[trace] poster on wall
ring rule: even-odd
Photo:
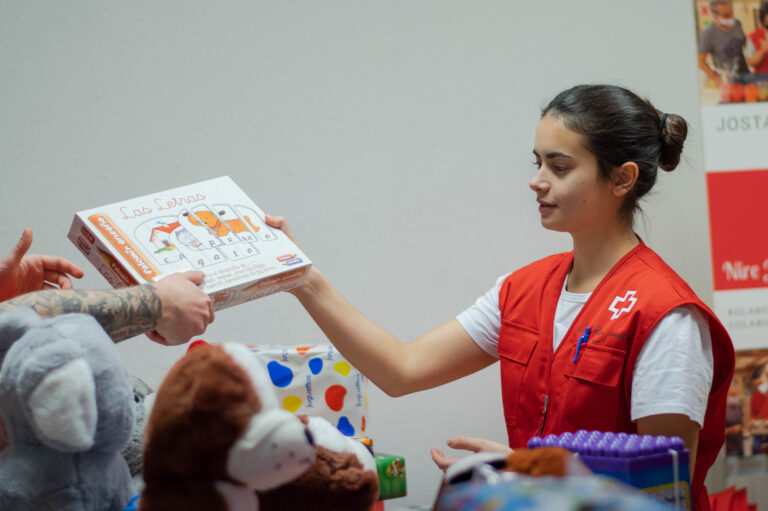
[[[768,0],[694,0],[698,45],[699,90],[709,213],[715,312],[729,331],[737,350],[768,349],[768,226],[765,221],[768,201]]]
[[[694,0],[698,46],[699,91],[709,216],[713,280],[714,311],[726,327],[737,351],[734,378],[729,389],[726,413],[726,455],[735,462],[728,464],[728,475],[740,484],[743,457],[768,453],[768,225],[765,221],[768,217],[768,36],[768,0]]]

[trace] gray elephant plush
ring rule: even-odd
[[[7,431],[8,446],[0,453],[0,509],[27,510],[107,510],[122,511],[132,496],[132,486],[128,465],[119,450],[128,442],[134,424],[131,385],[120,355],[112,341],[92,317],[84,314],[69,314],[43,320],[32,309],[18,308],[0,315],[0,415]]]

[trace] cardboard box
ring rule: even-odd
[[[352,437],[364,435],[367,425],[367,378],[358,370],[343,358],[336,348],[328,343],[314,346],[294,346],[272,345],[248,346],[266,367],[282,407],[290,412],[323,417],[338,428],[344,435]]]
[[[75,215],[68,237],[114,288],[157,281],[172,273],[199,269],[207,274],[201,288],[212,297],[214,309],[218,310],[301,285],[311,265],[310,260],[280,230],[270,228],[264,221],[264,213],[230,178],[226,176],[79,212]]]

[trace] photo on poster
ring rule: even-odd
[[[696,14],[700,101],[702,106],[712,106],[722,104],[768,102],[768,0],[694,0]]]
[[[726,456],[751,456],[757,454],[768,454],[768,349],[737,351],[734,378],[728,392],[728,397],[726,413]]]

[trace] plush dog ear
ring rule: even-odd
[[[271,382],[267,374],[267,370],[261,362],[243,345],[231,343],[228,343],[221,346],[248,374],[265,410],[274,409],[282,409],[279,405],[277,395]]]
[[[76,359],[57,368],[45,376],[31,393],[28,403],[31,411],[30,421],[41,441],[59,450],[74,452],[87,450],[94,444],[98,415],[95,390],[95,383],[91,369],[83,359]]]

